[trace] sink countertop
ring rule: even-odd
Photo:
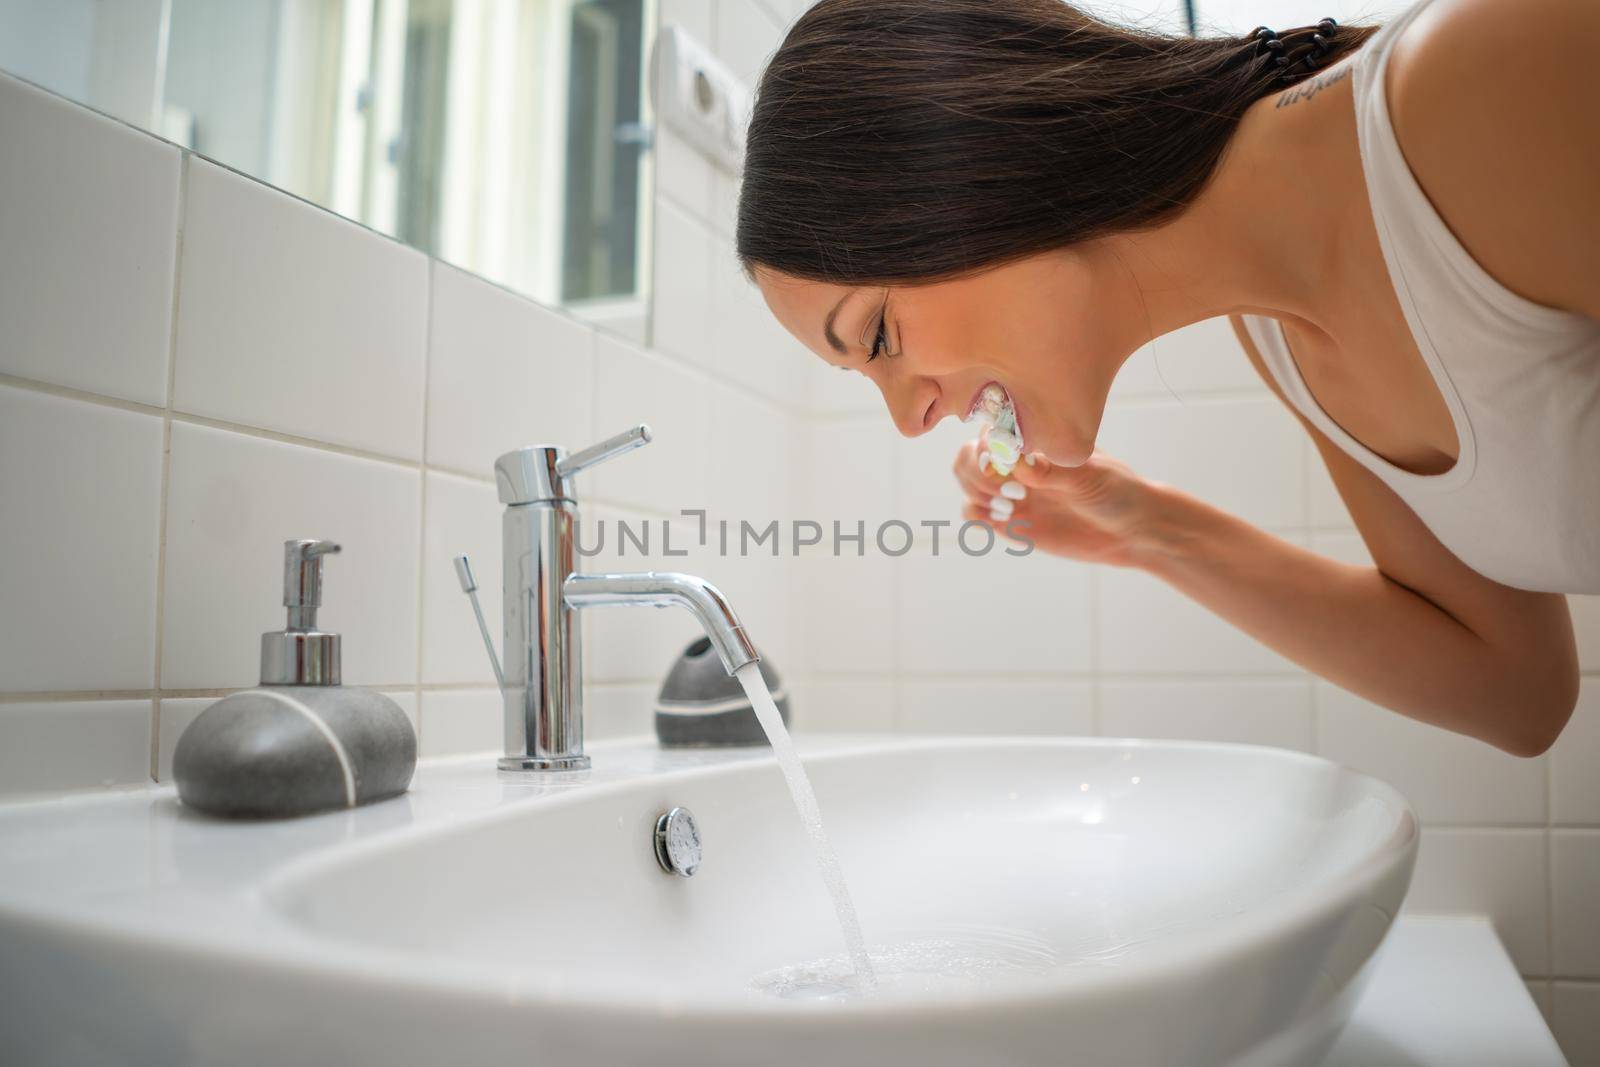
[[[1322,1067],[1562,1067],[1567,1064],[1545,1022],[1487,919],[1475,916],[1402,916],[1397,920],[1380,952],[1372,978],[1351,1020]]]

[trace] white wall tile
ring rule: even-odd
[[[658,684],[684,647],[704,632],[691,613],[680,608],[657,609],[628,606],[597,606],[580,610],[586,681],[593,683],[629,682]],[[590,550],[601,544],[601,521],[604,525],[604,552],[582,559],[580,569],[587,572],[685,571],[691,573],[706,571],[704,554],[694,545],[698,530],[683,522],[672,525],[670,547],[675,552],[694,549],[694,556],[666,556],[661,520],[585,506],[580,534],[581,544]],[[648,536],[648,554],[640,556],[634,541],[624,541],[618,523],[626,523],[636,536]],[[712,572],[703,575],[715,584],[719,578]]]
[[[677,517],[680,509],[705,507],[709,448],[712,438],[710,391],[705,381],[655,353],[642,351],[605,335],[597,343],[596,439],[602,439],[646,421],[655,435],[649,446],[598,466],[585,476],[591,497]],[[719,447],[737,447],[737,442],[719,442]]]
[[[1370,566],[1374,564],[1364,541],[1358,532],[1351,530],[1334,532],[1318,531],[1311,534],[1308,544],[1311,550],[1341,562],[1357,565]]]
[[[1319,754],[1394,785],[1410,801],[1420,818],[1427,824],[1543,824],[1546,817],[1547,758],[1524,759],[1511,756],[1477,740],[1407,718],[1323,681],[1315,684],[1320,720]]]
[[[731,241],[736,229],[740,182],[738,177],[725,170],[713,168],[711,178],[711,192],[709,220],[714,231]]]
[[[183,733],[199,715],[219,699],[215,697],[195,698],[164,698],[157,701],[158,733],[157,780],[164,783],[173,781],[172,768],[175,749]]]
[[[719,0],[715,9],[715,49],[718,59],[738,76],[751,91],[755,90],[761,73],[780,42],[783,20],[777,19],[767,8],[750,0]]]
[[[1086,736],[1093,733],[1093,688],[1085,682],[1014,681],[1001,677],[982,680],[923,682],[908,679],[901,684],[899,728],[913,733],[1013,735],[1067,735]]]
[[[709,319],[706,336],[709,349],[707,364],[726,380],[743,386],[784,406],[800,407],[804,398],[793,395],[791,384],[799,375],[799,364],[822,364],[821,360],[798,344],[777,321],[764,302],[759,290],[744,276],[730,241],[716,236],[709,241]]]
[[[806,588],[802,582],[805,560],[786,555],[774,558],[765,553],[717,555],[708,550],[698,552],[686,560],[669,561],[674,569],[700,575],[713,583],[727,598],[761,655],[769,659],[785,675],[802,670],[807,661],[805,643],[798,632],[799,606],[793,603]]]
[[[1424,914],[1477,914],[1489,917],[1521,974],[1548,975],[1545,834],[1543,830],[1424,829],[1412,884],[1404,910]]]
[[[682,27],[697,41],[709,47],[713,44],[714,25],[712,0],[659,0],[659,21],[662,26],[675,25]]]
[[[585,325],[454,268],[434,262],[427,414],[427,463],[484,478],[493,478],[493,463],[502,453],[530,444],[556,444],[575,451],[592,443],[595,332]]]
[[[886,679],[832,679],[806,678],[790,684],[792,724],[796,732],[805,734],[826,733],[885,733],[895,729],[895,697],[893,684]]]
[[[657,125],[654,146],[657,196],[665,197],[696,218],[709,219],[711,213],[714,166],[708,156],[671,129]]]
[[[895,587],[904,575],[906,562],[886,559],[876,555],[833,554],[829,552],[801,558],[799,572],[805,579],[794,587],[803,591],[802,620],[809,673],[824,675],[892,673],[895,667],[896,617]]]
[[[1600,1067],[1600,983],[1557,982],[1552,983],[1552,1031],[1572,1067]]]
[[[494,485],[430,471],[427,475],[422,564],[422,680],[424,684],[492,684],[495,678],[479,633],[469,598],[461,591],[452,560],[461,553],[468,556],[479,587],[477,595],[498,650],[502,639],[502,509]]]
[[[1312,744],[1312,697],[1308,681],[1215,681],[1105,682],[1100,688],[1100,734],[1113,737],[1170,738],[1246,743],[1309,751]]]
[[[0,386],[0,545],[7,546],[0,563],[0,691],[149,689],[154,679],[154,629],[163,425],[158,417]]]
[[[654,738],[654,702],[660,686],[652,684],[633,685],[598,685],[586,687],[584,696],[585,742],[628,737]]]
[[[1592,671],[1600,670],[1600,595],[1575,595],[1567,597],[1574,627],[1581,669]]]
[[[431,757],[473,752],[494,753],[496,759],[504,750],[504,706],[498,689],[430,689],[422,691],[420,706],[419,757]]]
[[[803,440],[802,424],[795,418],[718,383],[705,383],[703,387],[712,414],[708,445],[708,465],[704,499],[708,521],[717,517],[742,518],[763,524],[773,518],[793,516],[806,510],[797,501],[801,480],[796,474],[796,442]]]
[[[893,459],[897,482],[895,516],[919,529],[923,521],[949,520],[959,525],[965,496],[953,472],[953,466],[959,449],[966,442],[977,438],[979,429],[948,418],[927,433],[915,438],[899,437],[879,405],[874,424],[884,427],[889,456]]]
[[[1318,449],[1308,439],[1307,450],[1308,495],[1311,525],[1316,528],[1353,526],[1353,521]]]
[[[1142,404],[1107,408],[1096,447],[1125,462],[1144,477],[1175,485],[1249,522],[1271,529],[1304,527],[1306,511],[1302,449],[1307,447],[1303,431],[1275,398]]]
[[[151,699],[131,700],[18,703],[0,704],[0,795],[45,791],[119,786],[149,781],[153,703]]]
[[[184,411],[408,459],[420,459],[428,296],[427,261],[421,254],[275,190],[197,159],[189,163],[177,327],[174,406]]]
[[[178,213],[180,153],[173,147],[92,112],[0,75],[0,208],[0,372],[159,406],[165,403]]]
[[[986,555],[968,556],[953,539],[936,556],[919,553],[905,558],[898,593],[899,664],[907,672],[989,674],[1008,671],[1040,673],[1086,672],[1089,668],[1091,618],[1088,567],[1038,553],[1023,557],[1011,556],[998,546]],[[975,538],[970,545],[976,550],[983,543]]]
[[[1600,830],[1556,830],[1551,833],[1552,925],[1553,973],[1564,976],[1600,979]]]
[[[842,371],[806,351],[802,351],[802,356],[810,356],[809,360],[802,360],[798,365],[805,367],[805,372],[812,385],[809,401],[815,412],[825,415],[874,414],[893,430],[882,395],[869,378],[854,371]]]
[[[282,589],[283,541],[298,538],[325,538],[341,543],[343,552],[324,561],[324,600],[318,624],[342,635],[343,673],[346,684],[405,684],[415,679],[417,670],[417,576],[420,524],[420,473],[414,469],[177,422],[172,429],[167,528],[162,684],[167,690],[249,686],[259,678],[259,634],[283,627]]]
[[[774,22],[783,27],[787,27],[796,15],[790,0],[755,0],[763,7]]]
[[[1114,674],[1251,674],[1255,673],[1298,674],[1299,667],[1152,576],[1130,569],[1104,568],[1100,571],[1101,669]]]
[[[710,366],[713,356],[711,344],[712,307],[711,302],[713,241],[705,223],[681,210],[670,201],[660,200],[656,203],[655,266],[652,275],[652,340],[654,347],[700,366]]]
[[[1568,724],[1549,754],[1551,782],[1552,821],[1558,823],[1581,823],[1600,824],[1600,679],[1590,677],[1582,679],[1578,703]]]
[[[851,527],[858,520],[866,523],[869,537],[874,535],[880,523],[900,516],[896,504],[895,449],[898,443],[892,428],[882,419],[836,419],[810,423],[806,431],[809,438],[805,501],[810,517],[829,525],[837,519]],[[954,477],[950,477],[946,498],[955,488]]]

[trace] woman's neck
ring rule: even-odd
[[[1211,181],[1188,209],[1172,221],[1148,232],[1106,238],[1103,249],[1123,268],[1129,314],[1121,318],[1137,325],[1128,352],[1152,338],[1206,318],[1238,313],[1267,315],[1324,330],[1331,317],[1327,309],[1347,305],[1352,244],[1363,231],[1355,224],[1366,202],[1346,60],[1318,76],[1319,92],[1264,97],[1247,111]]]

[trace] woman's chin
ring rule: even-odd
[[[1052,465],[1065,467],[1080,467],[1089,460],[1094,450],[1093,442],[1042,442],[1037,445],[1025,443],[1027,450],[1042,452]]]

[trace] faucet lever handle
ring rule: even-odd
[[[556,464],[556,473],[562,478],[568,478],[589,467],[649,443],[652,439],[652,432],[647,424],[641,424],[564,458]]]

